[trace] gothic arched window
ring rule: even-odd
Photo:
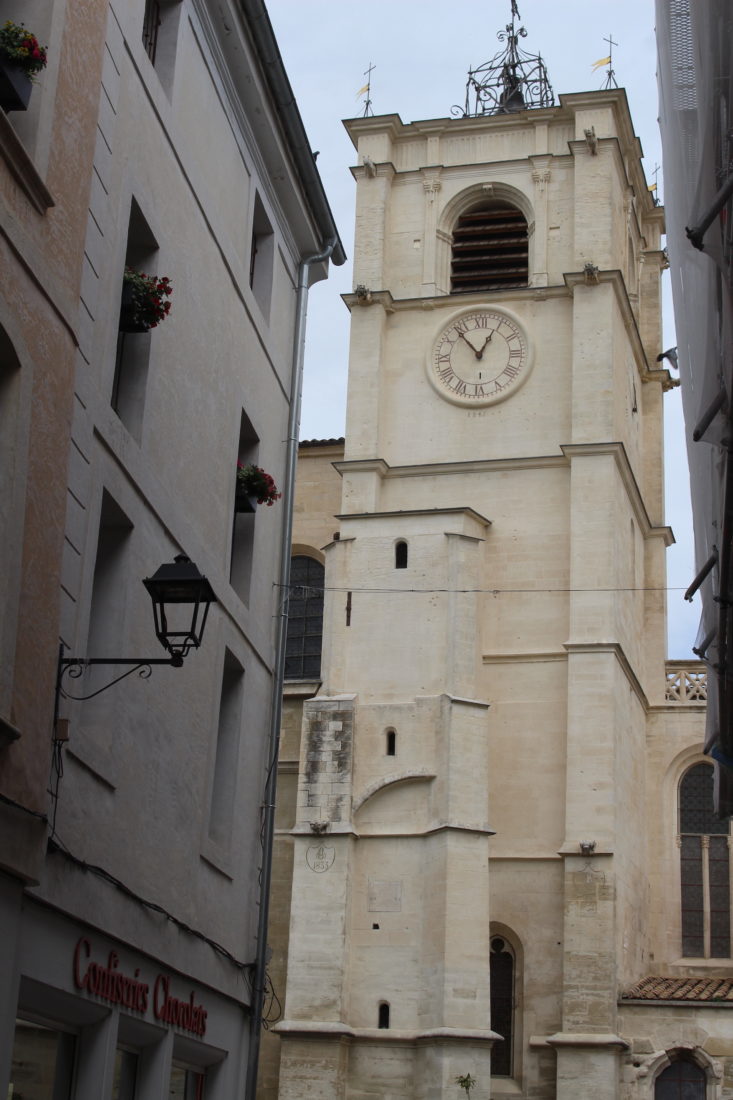
[[[528,286],[528,228],[526,219],[519,209],[505,201],[490,200],[472,208],[459,217],[453,232],[451,274],[451,293],[483,291]]]
[[[493,1043],[491,1058],[491,1076],[511,1076],[514,1023],[514,1001],[515,959],[513,949],[502,936],[492,936],[490,943],[490,1007],[491,1029],[502,1036],[502,1040],[497,1040]]]
[[[654,1100],[705,1100],[706,1092],[706,1076],[704,1070],[691,1060],[684,1058],[675,1059],[655,1080]]]
[[[713,814],[713,767],[706,763],[697,763],[684,774],[679,787],[679,823],[682,953],[683,957],[730,957],[730,873],[728,820],[718,820]]]
[[[290,591],[288,607],[288,616],[285,679],[316,679],[320,677],[321,661],[324,586],[324,566],[316,560],[307,556],[299,555],[291,558]]]

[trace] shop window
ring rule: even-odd
[[[230,571],[230,583],[242,601],[248,603],[254,548],[256,520],[256,513],[242,512],[235,511],[233,519],[232,544]],[[237,456],[237,461],[233,463],[231,475],[233,483],[236,476],[236,466],[238,461],[244,465],[257,464],[259,444],[259,439],[246,412],[242,410],[240,421],[240,432]]]
[[[528,229],[526,219],[520,210],[506,202],[493,200],[474,207],[459,218],[453,232],[451,274],[451,293],[496,290],[528,285]]]
[[[136,1051],[119,1047],[116,1051],[112,1095],[112,1100],[135,1100],[139,1059]]]
[[[400,539],[395,546],[395,569],[406,569],[408,562],[408,545],[406,541]]]
[[[493,936],[490,942],[490,1006],[491,1028],[501,1036],[502,1040],[496,1040],[492,1048],[491,1065],[492,1076],[511,1076],[513,1059],[514,1017],[515,956],[510,944],[501,936]]]
[[[255,194],[250,257],[249,282],[255,297],[264,315],[269,318],[270,301],[272,289],[274,258],[274,236],[271,224],[260,198],[259,194]]]
[[[393,728],[386,731],[386,755],[391,756],[396,756],[396,732]]]
[[[730,958],[730,876],[729,821],[715,818],[713,811],[713,766],[706,763],[699,763],[690,768],[682,778],[679,790],[679,826],[682,952],[683,957],[705,957]]]
[[[199,1070],[185,1066],[176,1062],[172,1063],[168,1100],[204,1100],[205,1094],[205,1075]]]
[[[321,660],[325,569],[320,562],[307,556],[294,556],[291,560],[285,671],[285,679],[319,679],[321,671]]]
[[[16,1019],[8,1097],[17,1100],[69,1100],[71,1094],[76,1046],[75,1036],[67,1032],[22,1019]]]
[[[385,1002],[380,1002],[378,1009],[378,1025],[379,1029],[390,1029],[390,1005]]]
[[[112,407],[130,433],[140,443],[142,436],[142,430],[152,336],[150,332],[140,333],[118,332],[116,357],[111,400]],[[125,266],[147,274],[154,274],[157,268],[159,251],[157,242],[137,202],[133,197],[129,218]]]
[[[654,1100],[705,1100],[706,1094],[706,1074],[702,1068],[681,1053],[680,1058],[675,1058],[668,1067],[663,1070],[656,1079],[654,1089]]]
[[[209,836],[217,844],[226,845],[231,834],[238,767],[244,676],[242,667],[228,650],[225,655],[221,689],[215,761],[209,815]]]
[[[142,39],[145,50],[165,90],[169,95],[172,88],[176,55],[177,41],[180,17],[181,0],[146,0],[143,22]]]

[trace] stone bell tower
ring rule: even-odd
[[[521,53],[515,4],[503,54],[469,76],[466,103],[456,117],[404,124],[396,114],[347,122],[356,153],[357,213],[346,441],[339,537],[327,547],[322,689],[305,705],[298,791],[289,957],[280,1076],[281,1100],[458,1097],[457,1076],[475,1078],[471,1100],[503,1095],[616,1100],[626,1042],[617,1032],[617,990],[642,972],[648,946],[640,919],[648,870],[643,839],[645,706],[664,697],[664,549],[672,535],[663,524],[661,405],[669,374],[651,367],[660,345],[661,211],[647,190],[625,94],[617,89],[553,97],[541,60]]]

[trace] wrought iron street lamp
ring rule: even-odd
[[[56,719],[60,697],[80,701],[91,699],[136,671],[145,679],[151,675],[153,665],[167,665],[181,667],[190,650],[200,646],[210,606],[217,600],[211,585],[187,556],[180,554],[170,563],[163,564],[152,577],[142,580],[152,599],[156,635],[169,656],[157,658],[96,658],[64,657],[64,645],[60,647],[56,686]],[[63,682],[65,675],[74,680],[80,678],[87,666],[129,666],[122,674],[90,694],[83,696],[71,695],[65,690]]]

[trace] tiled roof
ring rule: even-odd
[[[622,1000],[664,1001],[733,1003],[733,980],[724,978],[670,977],[649,976],[643,979],[633,987],[622,994]]]
[[[333,445],[337,444],[342,445],[346,442],[344,437],[340,437],[338,438],[316,439],[301,440],[299,443],[299,447],[311,447]]]

